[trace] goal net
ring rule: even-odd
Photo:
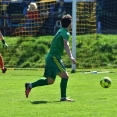
[[[70,42],[72,49],[73,54],[77,61],[77,68],[93,68],[107,65],[110,61],[103,58],[102,56],[107,53],[103,53],[103,55],[102,54],[99,49],[93,51],[93,46],[96,46],[92,44],[92,48],[89,48],[92,43],[92,42],[96,43],[95,40],[97,40],[101,37],[105,38],[105,42],[107,42],[106,37],[107,39],[112,37],[112,35],[116,35],[117,30],[116,29],[117,25],[116,20],[117,22],[117,1],[115,0],[109,1],[111,0],[64,0],[64,2],[65,3],[60,3],[61,0],[35,0],[36,6],[32,4],[38,8],[34,9],[28,6],[30,4],[28,0],[0,0],[0,18],[0,29],[5,37],[5,35],[6,35],[14,37],[21,37],[22,41],[27,41],[25,37],[39,36],[42,40],[46,38],[50,38],[52,39],[57,30],[61,27],[60,20],[63,14],[68,14],[72,15],[73,19],[73,27],[71,31],[69,32],[71,33]],[[20,48],[16,53],[18,57],[18,58],[13,57],[12,55],[14,61],[18,61],[18,59],[22,56],[20,52],[18,52],[25,48],[26,49],[28,45],[24,44]],[[71,63],[67,56],[66,56],[62,59],[64,60],[65,58],[65,64],[67,67],[71,67]],[[14,64],[7,62],[10,59],[6,58],[6,65],[14,67],[14,66],[18,67],[22,67],[17,63]],[[61,4],[63,4],[64,8],[62,10],[59,8]],[[10,52],[14,51],[12,46],[9,50]],[[33,55],[31,55],[24,56],[28,58]],[[34,65],[29,65],[29,67],[34,67]],[[104,36],[102,35],[106,35],[108,34],[110,35],[102,37]],[[106,44],[104,45],[100,45],[99,47],[101,48],[100,46],[105,46]],[[72,69],[76,69],[74,65]],[[114,40],[117,37],[113,36]],[[35,63],[35,61],[34,61],[30,63]],[[39,63],[40,65],[40,61],[37,60]],[[4,52],[0,52],[3,53],[4,55]],[[76,2],[76,4],[73,3]],[[27,65],[23,66],[24,67]]]
[[[116,8],[117,2],[116,0],[111,1],[107,0],[86,0],[82,2],[82,1],[77,2],[77,14],[76,16],[78,20],[77,23],[76,32],[77,36],[76,43],[76,58],[78,58],[78,62],[77,67],[80,68],[107,68],[105,67],[109,68],[115,66],[116,66],[116,55],[115,57],[116,49],[116,33],[117,35],[116,26],[117,17],[116,12],[117,12]]]

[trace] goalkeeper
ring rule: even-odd
[[[7,69],[7,68],[4,67],[4,63],[1,53],[0,55],[0,66],[3,74],[4,73],[5,73]],[[6,43],[2,34],[0,30],[0,40],[2,41],[3,47],[6,47],[7,49],[8,45]]]
[[[32,83],[25,83],[25,92],[27,99],[28,97],[28,96],[32,88],[39,86],[49,85],[54,83],[56,78],[56,74],[57,75],[61,77],[61,81],[60,86],[61,96],[60,101],[74,101],[71,99],[67,98],[66,94],[67,84],[69,77],[65,67],[61,59],[61,57],[63,54],[64,48],[66,52],[70,59],[73,64],[76,64],[76,61],[72,55],[71,50],[70,52],[69,39],[70,35],[69,30],[71,29],[72,23],[71,25],[72,21],[72,17],[69,15],[64,15],[61,20],[61,24],[62,26],[58,31],[52,41],[50,50],[46,57],[46,63],[44,77],[46,78],[41,78],[38,80]]]

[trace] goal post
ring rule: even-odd
[[[72,27],[72,52],[73,56],[77,61],[78,59],[76,53],[78,52],[76,52],[77,50],[76,45],[76,41],[79,42],[79,39],[77,39],[77,36],[82,35],[82,36],[87,34],[87,36],[92,36],[89,34],[94,34],[95,36],[97,31],[96,24],[96,0],[72,0],[72,16],[73,20]],[[74,64],[72,63],[71,73],[75,73],[76,69],[76,64]]]
[[[72,53],[74,58],[76,59],[76,0],[73,0],[72,5]],[[74,73],[76,68],[76,64],[73,64],[72,62],[72,68],[71,72]]]

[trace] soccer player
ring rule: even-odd
[[[52,41],[50,50],[46,57],[46,62],[44,76],[46,78],[41,78],[38,80],[34,82],[30,83],[25,83],[25,94],[28,99],[28,97],[30,92],[32,88],[39,86],[41,86],[53,84],[56,78],[56,74],[57,75],[61,77],[60,90],[61,88],[61,97],[60,101],[74,101],[74,100],[67,98],[66,93],[68,79],[69,77],[65,67],[61,59],[62,53],[63,55],[64,48],[66,52],[73,63],[74,64],[76,64],[76,60],[75,59],[72,55],[71,50],[70,52],[69,39],[70,35],[69,30],[71,29],[72,23],[71,25],[72,19],[72,17],[68,14],[66,15],[64,15],[61,19],[61,24],[62,26],[58,31],[54,37]]]
[[[5,73],[7,69],[7,68],[4,67],[4,63],[1,53],[0,55],[0,66],[3,74],[4,73]],[[6,47],[7,49],[8,45],[6,43],[2,34],[0,30],[0,40],[2,41],[3,47]]]

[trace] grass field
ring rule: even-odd
[[[116,117],[117,107],[117,70],[113,69],[110,69],[111,73],[97,73],[97,74],[78,72],[78,71],[72,75],[69,71],[70,78],[68,84],[68,91],[67,95],[75,100],[75,102],[59,102],[60,96],[60,88],[59,90],[60,79],[61,78],[57,77],[56,81],[53,85],[49,86],[42,87],[38,87],[32,90],[30,94],[28,99],[25,98],[24,91],[24,83],[28,81],[28,82],[32,82],[43,76],[43,70],[9,70],[4,74],[0,73],[0,90],[1,88],[0,95],[0,117]],[[106,89],[102,88],[99,83],[100,79],[105,76],[106,76],[110,77],[112,81],[112,85],[110,88]]]

